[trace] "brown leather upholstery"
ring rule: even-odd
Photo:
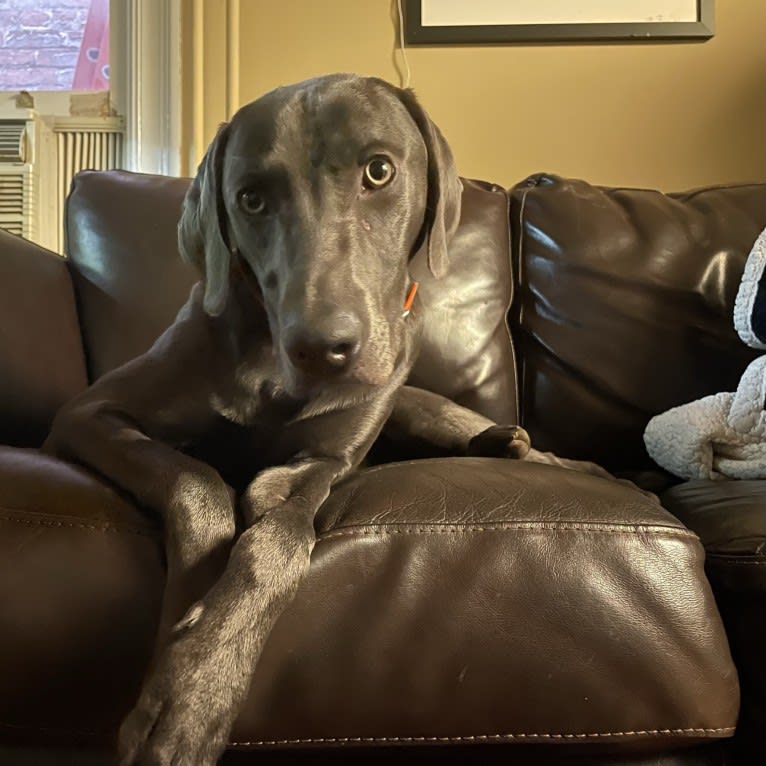
[[[6,743],[89,742],[100,732],[112,732],[137,693],[142,671],[148,660],[164,579],[164,563],[157,527],[115,492],[87,472],[31,450],[0,447],[0,625],[0,738]]]
[[[324,506],[310,575],[271,636],[233,739],[242,749],[305,746],[423,743],[514,743],[513,760],[551,763],[565,747],[591,748],[575,762],[643,764],[640,750],[652,751],[651,763],[720,763],[720,749],[678,750],[691,742],[728,738],[738,715],[737,675],[703,569],[704,553],[698,539],[670,514],[617,484],[544,466],[500,461],[447,459],[376,467],[337,488]],[[523,415],[539,444],[572,456],[599,456],[613,467],[650,467],[639,439],[649,414],[736,381],[751,353],[735,337],[727,315],[751,234],[766,223],[766,187],[740,187],[675,198],[648,191],[608,190],[555,178],[513,191],[512,217],[518,274],[512,279],[508,256],[507,197],[496,186],[467,182],[450,280],[434,284],[417,262],[429,339],[415,380],[507,421],[516,410],[514,360],[503,317],[517,283],[511,314],[522,369]],[[150,651],[165,569],[156,520],[90,474],[28,450],[0,448],[0,736],[2,743],[105,742],[132,701]],[[86,173],[77,178],[69,205],[69,246],[91,377],[95,377],[146,348],[171,320],[196,276],[176,255],[175,224],[188,180],[119,173]],[[763,731],[763,617],[761,483],[676,488],[662,498],[708,545],[707,565],[743,678],[745,732]],[[490,744],[466,758],[484,758]]]
[[[172,321],[198,275],[177,255],[176,226],[189,180],[113,171],[80,173],[75,179],[67,206],[68,252],[73,266],[91,380],[143,352]],[[449,278],[434,281],[420,255],[413,265],[413,273],[420,282],[419,297],[426,308],[426,329],[421,357],[413,373],[413,380],[501,422],[517,422],[515,367],[505,314],[511,301],[510,246],[507,196],[502,188],[481,182],[465,181],[461,222],[450,251],[451,265]]]
[[[63,259],[29,242],[0,229],[0,445],[39,446],[47,434],[52,419],[59,407],[86,385],[84,361],[71,282]]]
[[[501,188],[490,184],[464,179],[460,225],[450,245],[450,265],[448,274],[437,280],[427,271],[422,251],[416,257],[410,271],[420,284],[419,295],[425,312],[424,335],[420,355],[409,379],[412,384],[444,395],[501,423],[518,423],[514,352],[507,324],[507,314],[512,298],[512,286],[508,198]]]
[[[551,449],[568,456],[589,458],[617,470],[652,469],[641,438],[650,416],[712,393],[735,390],[744,367],[759,353],[743,344],[733,329],[732,308],[747,254],[766,223],[766,185],[735,185],[666,196],[657,191],[595,187],[585,182],[540,174],[515,187],[511,196],[517,295],[511,322],[519,356],[522,421],[539,448]],[[729,634],[734,657],[742,677],[742,719],[738,730],[745,749],[766,755],[766,664],[763,653],[766,637],[766,481],[746,482],[687,482],[662,495],[665,506],[700,536],[707,550],[707,571]]]
[[[761,762],[766,756],[766,740],[763,727],[766,720],[766,659],[763,654],[766,643],[766,481],[692,481],[675,487],[663,495],[663,502],[670,511],[698,533],[707,551],[706,566],[727,631],[735,662],[741,670],[742,712],[738,727],[738,736],[754,759],[757,753]]]
[[[551,467],[497,460],[448,459],[388,465],[369,470],[341,486],[323,507],[310,575],[269,639],[232,741],[249,748],[299,741],[304,744],[455,742],[589,742],[626,747],[642,743],[656,748],[729,735],[738,715],[737,683],[714,602],[702,574],[703,554],[697,539],[661,508],[621,485]],[[14,628],[0,634],[0,698],[4,740],[34,742],[87,739],[108,740],[134,693],[151,646],[163,578],[158,530],[87,473],[30,452],[0,449],[0,485],[14,484],[0,521],[3,615]]]
[[[712,393],[735,390],[743,369],[756,353],[741,342],[733,329],[731,310],[747,254],[766,223],[766,184],[712,188],[681,195],[665,195],[657,191],[595,187],[583,181],[540,174],[513,188],[511,213],[518,292],[512,316],[512,330],[519,352],[522,421],[538,447],[571,457],[590,459],[619,471],[654,467],[643,446],[642,432],[650,417],[671,407]]]
[[[104,172],[86,171],[76,176],[67,203],[66,217],[67,253],[71,261],[90,379],[94,380],[110,370],[144,352],[172,321],[199,275],[179,257],[177,247],[176,226],[189,180],[118,171]]]
[[[702,570],[704,554],[696,538],[656,505],[620,485],[544,466],[496,460],[450,460],[412,462],[378,467],[342,485],[324,505],[319,523],[320,541],[308,580],[270,638],[234,740],[256,745],[275,740],[305,739],[311,745],[360,737],[382,742],[435,741],[596,742],[673,742],[723,736],[736,719],[736,679],[726,657],[725,638]]]

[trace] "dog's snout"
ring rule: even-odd
[[[318,321],[293,321],[286,327],[284,342],[285,349],[293,365],[302,371],[314,376],[334,375],[348,371],[353,365],[361,349],[361,321],[356,317],[347,313],[337,313]]]

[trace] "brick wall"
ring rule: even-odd
[[[71,88],[81,43],[90,5],[90,0],[0,0],[0,90],[65,90]]]

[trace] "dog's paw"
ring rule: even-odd
[[[145,684],[136,706],[124,720],[119,732],[118,759],[120,766],[214,766],[225,749],[228,737],[249,679],[247,674],[227,672],[233,667],[226,662],[229,657],[214,644],[205,651],[206,637],[195,634],[195,624],[192,620],[189,625],[179,626],[179,638],[165,650],[155,670]]]
[[[468,456],[497,457],[515,459],[524,459],[530,449],[531,441],[527,432],[519,426],[495,425],[488,428],[471,439],[467,452]]]

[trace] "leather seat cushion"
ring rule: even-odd
[[[763,723],[766,719],[766,663],[763,648],[766,643],[766,510],[766,481],[708,481],[699,480],[682,483],[662,495],[663,504],[699,535],[706,549],[706,568],[727,632],[733,657],[739,671],[742,695],[742,706],[737,734],[755,760],[766,758],[766,742],[763,735]]]
[[[240,747],[494,742],[668,746],[731,735],[738,711],[738,687],[725,636],[703,570],[704,553],[697,538],[660,507],[622,485],[552,467],[509,461],[465,458],[391,464],[362,471],[336,489],[321,510],[311,571],[269,638],[232,740]],[[150,652],[163,582],[163,560],[157,527],[124,499],[83,471],[27,450],[0,449],[0,624],[0,716],[4,741],[108,740],[135,695]]]

